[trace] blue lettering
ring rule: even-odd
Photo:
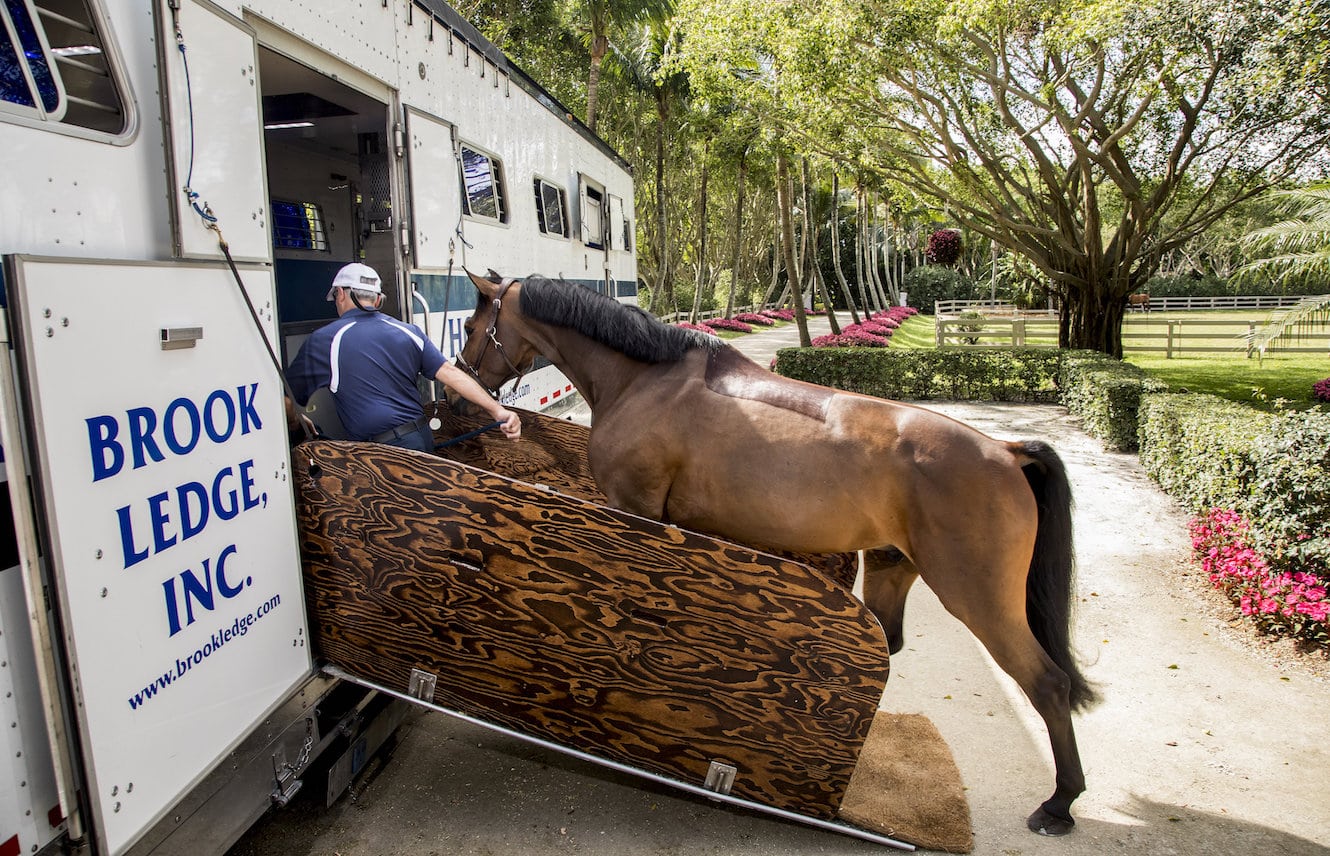
[[[229,599],[234,597],[242,591],[244,586],[243,582],[234,586],[229,585],[225,576],[225,563],[228,556],[233,554],[237,551],[237,547],[233,544],[226,547],[219,556],[217,560],[216,575],[218,590],[225,598]]]
[[[248,510],[258,506],[262,498],[251,495],[251,490],[254,486],[254,479],[251,472],[254,465],[253,459],[242,462],[239,466],[243,500],[244,501],[243,510]]]
[[[173,577],[162,583],[165,599],[169,632],[167,637],[176,635],[182,628],[180,624],[176,599],[175,578]]]
[[[122,468],[124,461],[124,450],[116,440],[119,432],[119,422],[111,416],[98,416],[86,420],[93,471],[93,482],[116,475]]]
[[[127,411],[134,470],[147,465],[144,456],[145,451],[152,460],[159,462],[165,458],[152,435],[157,428],[157,416],[151,408],[143,407]]]
[[[153,552],[158,554],[176,543],[176,538],[173,533],[168,539],[165,528],[170,521],[170,514],[161,507],[169,497],[169,492],[163,492],[148,498],[149,510],[152,527],[154,547]]]
[[[252,422],[254,430],[262,430],[262,423],[256,409],[254,396],[257,390],[258,383],[256,382],[250,385],[247,396],[245,386],[237,387],[241,426],[241,434],[248,434],[251,429],[250,423]]]
[[[127,569],[148,557],[149,552],[146,548],[140,551],[135,549],[129,505],[117,509],[124,561],[123,567]]]
[[[181,518],[181,540],[188,540],[206,527],[210,514],[209,495],[206,487],[199,482],[189,482],[177,487],[177,495]],[[191,503],[191,498],[197,501],[197,519],[195,515],[194,507]]]
[[[173,636],[196,621],[195,605],[206,611],[213,611],[216,605],[216,594],[220,594],[223,598],[230,599],[240,594],[249,582],[248,577],[233,586],[226,578],[225,566],[228,559],[237,552],[236,544],[225,547],[214,563],[211,558],[203,559],[199,575],[192,569],[187,569],[162,583],[168,624],[169,636]],[[220,637],[214,633],[209,642],[215,649],[229,638],[224,631]],[[182,625],[179,602],[182,596],[184,601],[184,620]],[[237,630],[241,636],[246,632],[247,628]],[[179,596],[176,584],[178,578],[180,583]],[[212,652],[205,650],[204,657]],[[202,659],[195,659],[195,665]]]
[[[210,559],[204,559],[202,565],[203,581],[199,580],[192,569],[186,569],[180,576],[184,596],[186,615],[186,626],[195,622],[193,607],[195,600],[206,610],[210,611],[214,610],[214,600],[212,588],[212,578],[210,572]]]
[[[235,427],[236,419],[236,410],[230,396],[222,390],[216,390],[208,396],[204,406],[204,428],[209,438],[215,443],[220,444],[228,440]],[[224,409],[225,423],[225,430],[219,430],[215,417],[214,405],[220,402]]]
[[[175,399],[167,408],[163,420],[163,435],[167,446],[176,455],[188,455],[195,447],[200,437],[200,415],[193,401],[184,397]],[[184,412],[188,420],[189,432],[187,442],[181,443],[177,435],[176,415],[180,410]]]
[[[232,467],[226,467],[217,474],[212,485],[212,500],[213,508],[220,520],[231,520],[240,512],[238,496],[235,490],[228,491],[224,496],[221,492],[223,480],[232,475]],[[223,505],[223,496],[229,499],[229,505]]]

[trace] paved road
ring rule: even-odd
[[[947,403],[936,407],[996,436],[1049,438],[1063,455],[1076,492],[1080,607],[1076,641],[1107,701],[1077,722],[1090,790],[1077,804],[1079,829],[1064,839],[1041,839],[1024,830],[1023,817],[1051,791],[1052,772],[1044,729],[1013,684],[923,586],[915,586],[908,608],[907,649],[893,659],[883,708],[929,715],[951,747],[968,789],[979,856],[1097,856],[1101,854],[1330,854],[1330,803],[1327,792],[1330,687],[1301,671],[1281,669],[1199,608],[1198,595],[1177,581],[1188,571],[1184,513],[1145,478],[1133,456],[1106,453],[1059,407]],[[237,856],[320,854],[371,856],[382,854],[725,854],[761,856],[887,853],[882,847],[684,796],[429,713],[404,726],[395,756],[348,798],[326,811],[301,800],[258,825],[232,852]],[[734,341],[763,365],[780,348],[798,342],[791,325]]]

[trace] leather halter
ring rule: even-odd
[[[491,313],[485,331],[486,339],[482,346],[480,353],[475,359],[475,366],[465,360],[460,351],[455,358],[455,363],[470,374],[493,399],[498,400],[499,393],[497,388],[492,388],[482,380],[476,367],[482,363],[487,349],[492,343],[498,354],[504,359],[512,373],[509,377],[516,377],[519,383],[524,372],[515,365],[508,355],[502,343],[497,337],[497,325],[502,305],[502,300],[507,291],[518,280],[506,278],[500,282],[498,291],[491,304]],[[506,378],[497,385],[501,387],[510,378]]]

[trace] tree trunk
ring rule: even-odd
[[[864,240],[866,236],[862,188],[856,185],[855,192],[856,209],[855,262],[856,280],[859,290],[860,297],[866,316],[874,311],[869,300],[865,284],[864,257]]]
[[[590,67],[588,79],[587,123],[588,129],[594,133],[597,127],[597,116],[598,91],[604,57],[608,51],[608,37],[604,35],[593,36],[591,47],[590,58]]]
[[[656,91],[656,106],[658,117],[656,132],[656,149],[655,154],[657,250],[659,257],[657,268],[657,281],[653,290],[649,312],[660,315],[666,305],[674,307],[672,280],[669,274],[669,262],[665,184],[665,136],[669,114],[669,104],[663,88]],[[662,302],[668,296],[668,302]]]
[[[708,167],[710,139],[704,140],[704,147],[699,195],[699,250],[696,282],[691,321],[696,324],[706,287],[710,280],[707,261],[708,219],[708,190],[709,172]]]
[[[778,154],[777,160],[778,217],[780,218],[786,268],[791,274],[788,278],[788,285],[792,293],[795,319],[799,330],[801,347],[810,347],[811,343],[799,280],[799,270],[794,257],[795,253],[792,204],[793,188],[787,160],[784,154]]]
[[[1064,348],[1093,350],[1121,359],[1123,354],[1121,332],[1126,309],[1126,295],[1131,290],[1093,288],[1089,289],[1066,289],[1062,301],[1059,329],[1059,345]]]
[[[861,320],[859,316],[854,298],[841,266],[839,240],[840,236],[839,225],[839,189],[838,174],[833,167],[833,197],[831,229],[833,268],[842,293],[846,299],[853,323],[858,324]]]
[[[809,249],[811,281],[809,286],[817,289],[827,312],[831,333],[835,335],[841,335],[841,329],[835,314],[835,307],[820,268],[819,253],[818,228],[814,225],[813,212],[813,197],[811,168],[808,157],[803,157],[802,162],[802,170],[804,189],[804,198],[806,215],[805,220],[809,233]]]
[[[736,196],[734,220],[734,234],[731,258],[731,267],[730,291],[726,311],[726,317],[732,317],[734,310],[735,296],[739,283],[739,268],[741,257],[742,226],[745,200],[746,168],[747,146],[741,151],[736,182]]]

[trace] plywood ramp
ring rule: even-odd
[[[292,453],[309,611],[318,656],[397,692],[406,692],[413,668],[437,675],[434,703],[504,727],[694,785],[702,783],[713,760],[736,767],[733,795],[818,818],[835,819],[874,718],[888,672],[888,652],[877,622],[843,585],[804,564],[647,520],[593,502],[441,458],[373,444],[318,441],[299,445]],[[528,461],[560,453],[530,451]]]

